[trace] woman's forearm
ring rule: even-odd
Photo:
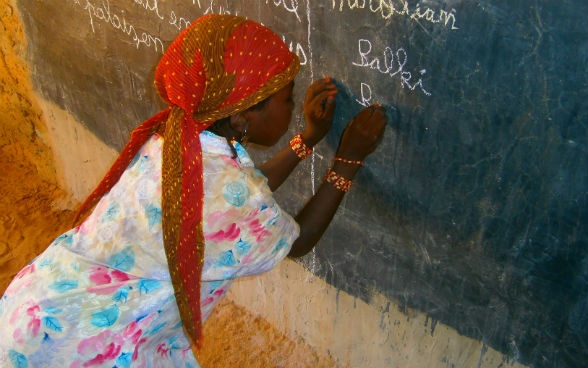
[[[289,256],[292,257],[301,257],[308,253],[315,245],[321,237],[333,218],[344,196],[345,192],[326,182],[323,182],[319,189],[299,213],[295,218],[300,227],[300,235],[293,244]],[[352,179],[360,166],[338,162],[335,162],[332,169],[341,176],[348,179]]]
[[[363,159],[373,152],[382,139],[387,120],[384,109],[377,104],[364,109],[349,123],[344,132],[336,154],[336,158],[331,169],[339,176],[351,180],[363,163]],[[314,247],[328,226],[337,210],[344,195],[344,191],[327,182],[323,182],[320,188],[296,217],[297,222],[300,226],[300,236],[293,244],[289,256],[298,257],[305,255]]]
[[[290,174],[300,161],[298,157],[290,147],[286,146],[270,159],[258,168],[268,180],[268,185],[272,192],[276,190]]]
[[[273,193],[287,178],[301,160],[289,145],[287,145],[275,155],[258,168],[268,180],[268,185]],[[307,147],[312,148],[321,138],[313,138],[305,132],[301,133],[302,140]]]

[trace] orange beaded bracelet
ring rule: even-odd
[[[292,149],[301,160],[303,160],[309,156],[313,151],[313,149],[306,146],[302,140],[300,132],[290,140],[290,146]]]
[[[348,192],[350,188],[353,183],[352,180],[344,178],[331,169],[329,169],[325,177],[325,181],[331,184],[336,188],[344,192]]]
[[[334,157],[334,160],[337,161],[344,162],[344,163],[360,165],[360,166],[364,164],[364,162],[359,160],[350,160],[338,157]]]

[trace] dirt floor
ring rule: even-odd
[[[70,227],[76,205],[58,185],[50,143],[44,140],[46,128],[42,112],[36,104],[25,60],[26,46],[23,28],[12,0],[0,0],[0,186],[1,190],[0,203],[0,294],[5,289],[14,275],[50,244],[52,240]],[[204,325],[203,350],[195,352],[202,367],[336,367],[333,360],[316,352],[301,339],[293,340],[282,334],[266,321],[252,314],[242,307],[226,300],[220,303]]]

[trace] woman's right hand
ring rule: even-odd
[[[335,84],[328,77],[314,82],[308,87],[303,105],[303,111],[306,123],[306,127],[302,134],[303,141],[307,146],[311,147],[318,143],[326,134],[330,128],[332,123],[335,106],[335,96],[338,92]]]
[[[378,105],[373,105],[365,108],[358,114],[354,118],[347,126],[342,135],[341,140],[335,156],[350,160],[362,160],[374,151],[382,139],[387,121],[386,112],[384,108]]]

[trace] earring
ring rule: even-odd
[[[248,140],[247,133],[247,128],[245,128],[242,133],[240,140],[240,143],[245,146]]]

